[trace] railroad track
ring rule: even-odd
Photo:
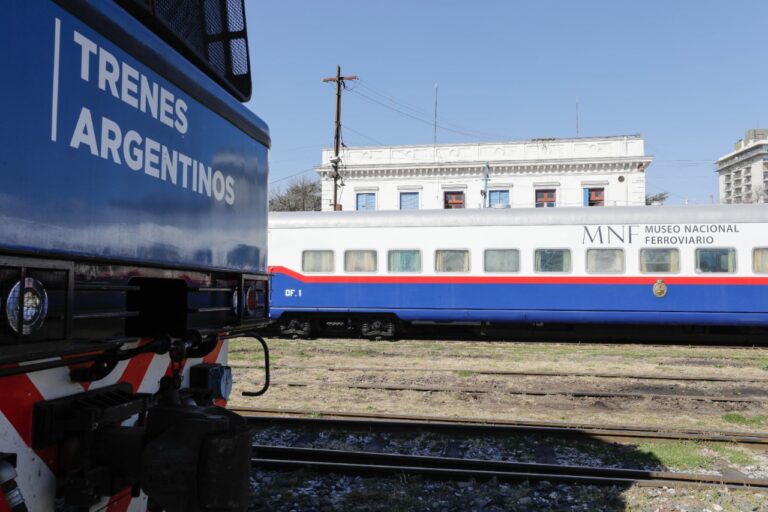
[[[736,432],[662,428],[643,426],[620,426],[550,422],[539,422],[468,418],[452,418],[425,416],[392,415],[328,411],[240,408],[229,408],[235,412],[245,416],[254,427],[278,426],[285,428],[310,428],[322,430],[340,430],[374,432],[411,432],[415,431],[478,437],[534,435],[635,443],[652,440],[677,441],[689,441],[707,443],[728,443],[745,446],[757,451],[768,452],[768,434]]]
[[[747,378],[711,376],[680,376],[645,374],[570,372],[527,371],[505,370],[476,370],[464,368],[443,368],[437,369],[433,368],[377,367],[339,367],[317,366],[291,366],[273,365],[272,370],[288,370],[292,371],[315,370],[323,370],[331,372],[348,372],[359,371],[368,373],[381,372],[465,373],[469,375],[536,377],[563,377],[586,378],[644,380],[701,382],[768,383],[768,378],[745,377]],[[254,368],[258,369],[263,367],[250,365],[230,364],[234,368]]]
[[[484,387],[452,386],[412,386],[398,385],[354,384],[323,382],[309,382],[287,381],[285,382],[272,382],[272,387],[278,386],[295,387],[330,387],[363,390],[393,391],[440,392],[452,392],[478,394],[488,394],[492,393],[514,395],[545,396],[570,396],[580,398],[635,398],[668,399],[715,402],[740,402],[759,403],[768,402],[768,396],[733,396],[670,394],[638,392],[619,392],[564,390],[547,391],[534,389],[523,390],[519,389]]]
[[[550,340],[521,340],[486,338],[469,337],[453,338],[442,336],[438,338],[430,337],[415,337],[392,340],[373,340],[357,337],[341,336],[325,336],[309,339],[301,339],[282,337],[276,334],[269,337],[285,341],[302,342],[310,344],[319,341],[358,341],[368,343],[391,343],[406,344],[410,342],[487,343],[495,344],[580,346],[585,347],[614,347],[625,345],[637,347],[658,348],[676,348],[685,347],[705,349],[751,351],[768,351],[768,346],[762,341],[735,341],[730,344],[721,344],[705,341],[696,343],[688,341],[670,341],[666,343],[650,343],[639,341],[633,341],[593,342],[587,341],[554,339]],[[248,349],[234,349],[233,352],[248,351]]]
[[[494,479],[505,482],[530,481],[548,481],[600,485],[635,485],[649,487],[680,487],[725,486],[731,489],[751,489],[757,491],[768,491],[768,480],[697,474],[597,467],[526,463],[443,457],[420,456],[357,451],[333,450],[255,445],[252,449],[252,468],[291,470],[308,469],[319,472],[365,476],[417,475],[433,479],[484,480]]]

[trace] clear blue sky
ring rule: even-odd
[[[334,75],[337,63],[345,74],[356,74],[362,79],[343,94],[343,139],[348,146],[432,143],[434,84],[439,84],[438,143],[465,142],[575,136],[575,102],[580,101],[580,136],[641,134],[646,140],[646,153],[656,157],[647,172],[647,193],[670,192],[670,203],[707,203],[718,194],[713,162],[731,149],[746,129],[768,125],[767,1],[645,1],[641,2],[541,0],[517,1],[394,0],[380,1],[282,1],[246,0],[254,87],[250,107],[268,123],[272,133],[271,188],[286,186],[294,175],[317,176],[310,169],[319,163],[321,149],[333,145],[334,85],[321,83],[321,78]],[[426,121],[417,120],[391,109],[396,109]]]

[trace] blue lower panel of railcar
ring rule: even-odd
[[[271,315],[274,320],[291,313],[350,313],[369,314],[392,313],[402,320],[412,321],[527,323],[654,324],[760,326],[768,326],[768,291],[765,286],[752,285],[692,284],[669,285],[665,298],[654,297],[651,284],[513,284],[335,283],[309,283],[278,272],[274,275]]]

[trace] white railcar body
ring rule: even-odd
[[[271,214],[269,228],[271,249],[269,265],[274,274],[272,318],[345,313],[361,316],[387,314],[403,322],[437,321],[515,323],[519,322],[768,326],[768,209],[761,205],[730,205],[726,206],[542,209],[340,212]],[[397,266],[403,252],[418,253],[419,265]],[[323,259],[321,265],[312,265],[314,255]],[[352,256],[362,264],[349,264]]]

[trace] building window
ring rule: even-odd
[[[605,206],[605,199],[604,188],[583,188],[583,205],[588,207],[595,206]]]
[[[419,192],[400,192],[400,210],[415,209],[419,209]]]
[[[468,272],[470,268],[469,261],[469,251],[465,250],[437,250],[435,254],[435,272]]]
[[[571,272],[571,259],[570,250],[566,249],[535,249],[535,271],[540,272]]]
[[[455,191],[451,192],[444,192],[444,209],[450,209],[465,208],[464,192],[460,191]]]
[[[388,271],[393,273],[408,272],[421,272],[422,267],[421,258],[421,252],[418,250],[390,250],[388,253]]]
[[[556,189],[542,189],[535,191],[535,207],[556,207]]]
[[[369,210],[376,210],[376,194],[372,192],[367,192],[365,193],[357,193],[356,198],[356,210],[362,211]]]
[[[489,202],[488,206],[492,208],[497,207],[504,207],[510,205],[509,190],[490,190],[489,193]]]
[[[303,252],[302,257],[302,270],[305,272],[334,272],[334,260],[333,251],[327,250],[308,250]]]
[[[625,269],[625,264],[624,251],[621,249],[587,249],[586,269],[587,273],[609,273],[614,274],[619,273],[623,273]]]
[[[489,249],[485,251],[484,258],[484,270],[487,272],[519,272],[520,268],[519,251],[516,249]]]
[[[345,252],[345,272],[376,272],[377,268],[377,253],[373,250],[349,250]]]
[[[709,273],[732,273],[736,271],[736,250],[732,248],[701,248],[695,250],[696,268],[696,272]]]

